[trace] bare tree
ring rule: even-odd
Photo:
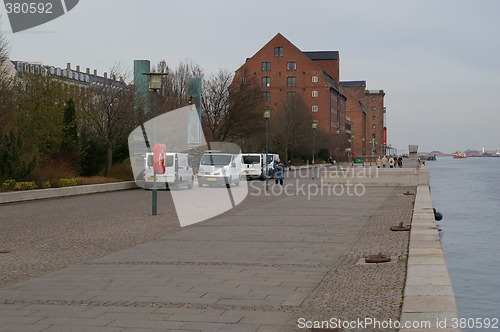
[[[279,153],[285,160],[289,160],[291,152],[307,154],[307,148],[311,139],[311,125],[312,117],[306,105],[300,97],[296,95],[290,95],[287,99],[285,104],[278,108],[277,112],[271,117],[271,149]]]
[[[262,96],[259,88],[254,81],[247,76],[243,76],[238,78],[233,78],[232,74],[224,70],[220,70],[216,75],[212,75],[209,79],[204,81],[203,97],[202,101],[203,109],[203,119],[205,130],[211,141],[221,141],[234,142],[239,144],[246,143],[263,132],[262,107]]]
[[[198,65],[194,64],[190,61],[181,62],[176,69],[171,69],[163,59],[156,67],[156,72],[169,74],[163,77],[162,78],[162,83],[158,98],[158,115],[187,105],[189,101],[187,93],[188,79],[191,77],[198,77],[203,78],[204,76],[203,70]]]
[[[109,176],[112,165],[113,155],[113,151],[119,139],[123,138],[130,133],[134,126],[133,95],[133,89],[122,80],[116,80],[112,78],[127,76],[118,68],[116,67],[111,70],[110,74],[111,79],[103,79],[101,83],[93,86],[90,91],[88,103],[82,109],[81,118],[85,127],[99,140],[106,146],[106,157],[105,176]]]

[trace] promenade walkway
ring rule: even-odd
[[[277,331],[308,330],[306,326],[318,321],[336,319],[352,321],[369,318],[380,321],[400,319],[402,295],[405,282],[408,232],[391,232],[388,227],[411,219],[414,196],[402,194],[408,190],[415,192],[415,187],[369,188],[359,195],[327,191],[314,195],[298,191],[292,196],[283,194],[266,199],[261,196],[259,205],[191,226],[162,238],[87,262],[75,265],[28,280],[0,288],[0,331]],[[389,264],[365,264],[363,256],[380,252],[387,253],[394,258]],[[288,183],[315,183],[319,184],[319,180],[287,179]]]

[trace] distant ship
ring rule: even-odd
[[[464,152],[458,151],[453,154],[453,158],[458,159],[463,159],[467,158],[467,156]]]

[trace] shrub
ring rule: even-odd
[[[114,178],[115,178],[127,181],[132,181],[134,180],[133,173],[130,161],[130,159],[127,159],[121,163],[114,164],[111,169],[110,172],[109,177]]]
[[[7,180],[2,184],[2,190],[7,191],[11,191],[15,189],[16,181],[17,180],[11,179]]]
[[[34,181],[29,181],[31,182],[19,182],[15,183],[15,185],[14,190],[19,191],[26,190],[30,190],[37,189],[37,187]]]
[[[84,182],[83,178],[78,177],[76,178],[65,178],[59,179],[59,186],[62,187],[66,187],[82,185]]]
[[[84,183],[83,184],[87,185],[102,184],[107,183],[120,182],[124,180],[120,179],[101,176],[95,176],[91,177],[83,178]]]

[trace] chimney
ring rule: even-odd
[[[78,64],[76,67],[76,71],[79,72],[80,72],[80,67]]]
[[[67,63],[67,68],[65,69],[70,70],[71,70],[71,63]]]
[[[107,72],[104,72],[104,78],[108,79],[107,78]]]
[[[90,68],[86,68],[86,74],[90,74]]]
[[[97,76],[97,70],[94,70],[94,75]]]

